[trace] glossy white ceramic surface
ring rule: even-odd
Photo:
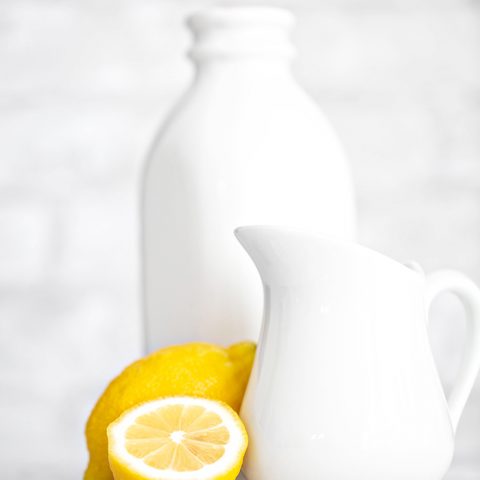
[[[290,61],[294,50],[289,38],[294,20],[292,14],[282,9],[251,7],[211,8],[193,16],[189,23],[195,37],[191,55],[198,69],[193,84],[168,120],[155,145],[145,173],[143,214],[144,238],[145,309],[149,350],[173,343],[200,340],[226,344],[243,339],[256,339],[259,333],[262,308],[261,284],[254,268],[232,235],[234,227],[246,223],[287,224],[348,238],[354,235],[354,207],[349,170],[338,140],[327,119],[295,81],[290,70]]]
[[[250,437],[250,445],[244,467],[244,475],[250,480],[440,480],[446,472],[452,459],[455,428],[478,371],[480,362],[480,293],[476,286],[461,273],[444,271],[428,276],[373,251],[355,244],[273,227],[244,227],[236,230],[236,235],[255,263],[263,281],[265,298],[264,319],[257,356],[241,412]],[[457,384],[447,402],[438,377],[430,349],[426,328],[428,305],[437,294],[446,290],[457,293],[466,306],[469,322],[469,332],[465,357]]]

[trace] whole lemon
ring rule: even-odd
[[[125,411],[143,402],[166,396],[183,395],[196,396],[225,402],[238,412],[240,407],[253,363],[255,351],[255,344],[251,342],[242,342],[225,349],[218,346],[205,343],[192,343],[164,348],[132,364],[111,382],[95,406],[88,420],[86,428],[87,444],[90,456],[89,464],[84,476],[84,480],[112,480],[113,476],[109,468],[108,455],[107,427]]]

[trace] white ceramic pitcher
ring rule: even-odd
[[[453,271],[439,271],[427,276],[373,251],[355,244],[273,227],[241,227],[235,234],[255,263],[263,280],[265,300],[263,326],[256,360],[241,412],[251,439],[243,473],[251,480],[440,480],[447,471],[453,455],[455,429],[480,367],[480,290],[463,274]],[[427,333],[427,313],[431,300],[445,290],[459,295],[468,313],[468,334],[465,354],[457,383],[447,401],[443,393],[430,348]]]

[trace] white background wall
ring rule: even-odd
[[[0,462],[3,479],[73,480],[80,478],[86,459],[82,429],[89,411],[108,380],[141,352],[137,200],[140,171],[145,152],[158,125],[191,76],[191,69],[183,55],[190,40],[181,23],[184,15],[206,3],[192,0],[0,0]],[[480,1],[474,0],[292,0],[283,2],[298,14],[299,24],[295,39],[300,52],[295,67],[297,77],[328,113],[349,152],[357,187],[362,242],[400,259],[416,258],[428,270],[442,266],[459,267],[480,283]],[[437,302],[433,312],[432,340],[446,388],[453,382],[461,348],[461,310],[456,301],[446,298]],[[476,389],[460,427],[456,462],[449,480],[480,479],[480,381]]]

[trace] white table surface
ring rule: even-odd
[[[480,480],[480,472],[476,471],[472,469],[464,469],[460,470],[456,469],[449,472],[443,480]],[[240,474],[237,478],[237,480],[247,480],[243,474]],[[273,479],[265,479],[268,480],[277,480],[272,478]],[[333,479],[324,479],[327,480],[335,480]],[[358,480],[364,480],[363,478]],[[407,480],[409,479],[404,479]]]

